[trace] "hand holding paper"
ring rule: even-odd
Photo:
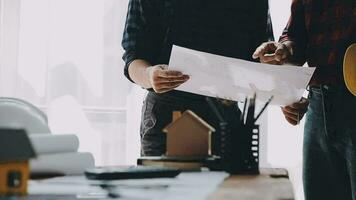
[[[162,93],[170,91],[181,85],[182,83],[186,82],[189,78],[189,76],[185,75],[178,71],[170,70],[169,70],[167,65],[155,65],[157,66],[148,67],[147,70],[148,77],[150,84],[155,92],[160,93]]]
[[[296,102],[291,105],[286,106],[282,108],[282,111],[284,115],[286,120],[291,124],[294,125],[298,125],[304,116],[305,113],[307,112],[309,103],[308,99],[304,98],[303,98],[298,102]]]
[[[285,63],[292,54],[291,48],[290,50],[287,45],[283,43],[281,43],[270,41],[272,42],[266,42],[260,45],[256,50],[253,55],[254,60],[259,58],[262,63],[281,65]]]
[[[238,101],[242,101],[247,96],[252,96],[255,92],[260,100],[266,102],[272,96],[274,97],[271,104],[278,105],[289,105],[300,100],[316,68],[308,68],[293,66],[280,66],[256,63],[233,58],[225,57],[174,46],[172,52],[170,63],[170,69],[179,71],[190,76],[190,80],[178,87],[177,90],[213,97],[218,97]]]

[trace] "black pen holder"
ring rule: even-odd
[[[238,128],[232,129],[228,125],[227,123],[220,123],[221,143],[220,156],[221,158],[220,162],[222,169],[231,174],[259,174],[259,125],[251,125],[253,126],[242,125]]]

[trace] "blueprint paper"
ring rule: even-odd
[[[243,101],[246,96],[252,96],[256,92],[258,101],[267,101],[273,94],[274,98],[271,104],[278,105],[288,105],[300,100],[316,68],[301,67],[297,66],[282,66],[257,63],[197,51],[176,46],[174,46],[172,52],[169,67],[172,70],[178,70],[190,76],[190,80],[175,89],[182,91],[213,97],[217,97],[237,101]]]

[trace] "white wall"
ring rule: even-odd
[[[297,126],[292,126],[286,122],[280,108],[272,105],[268,110],[268,143],[267,141],[268,149],[268,162],[273,166],[286,168],[289,170],[290,178],[293,184],[295,195],[297,200],[303,200],[302,177],[302,150],[303,136],[304,120]],[[277,41],[290,17],[290,8],[291,0],[270,0],[271,12],[275,37]]]
[[[301,161],[301,146],[303,131],[303,123],[295,127],[288,124],[284,118],[279,107],[270,107],[268,114],[269,151],[269,162],[278,165],[293,165]],[[277,41],[279,37],[288,20],[290,13],[290,0],[271,0],[271,11],[272,17],[275,36]]]

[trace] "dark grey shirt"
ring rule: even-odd
[[[123,58],[126,64],[124,71],[126,77],[131,81],[128,71],[129,64],[134,60],[139,59],[143,59],[153,64],[159,64],[154,62],[160,54],[166,38],[167,29],[172,21],[173,13],[172,0],[130,0],[129,3],[127,18],[123,36],[122,45],[125,51]],[[269,16],[268,15],[267,28],[269,30],[266,30],[270,40],[273,40],[272,24]]]

